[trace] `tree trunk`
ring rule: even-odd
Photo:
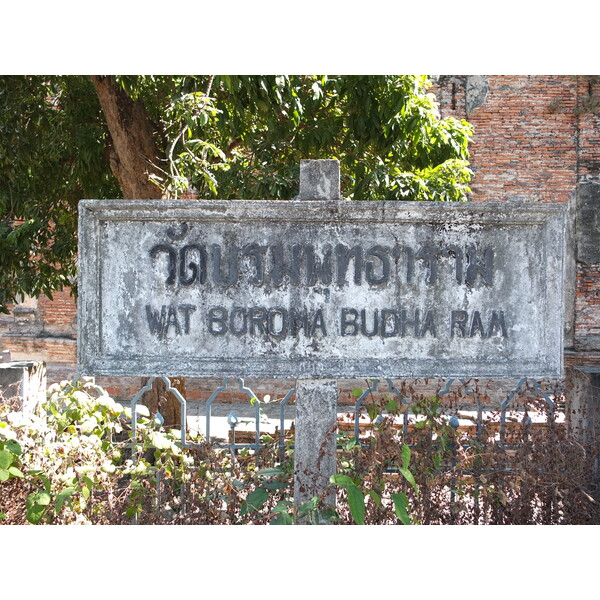
[[[181,424],[181,406],[175,396],[171,393],[166,393],[166,386],[162,380],[159,379],[154,382],[152,390],[145,393],[140,401],[149,409],[152,416],[159,412],[164,420],[164,426],[167,428],[180,428]],[[184,398],[186,394],[185,385],[185,379],[180,377],[170,377],[171,386],[179,391]],[[143,386],[147,384],[147,379],[142,379],[141,384]]]
[[[159,165],[164,159],[164,155],[159,149],[155,141],[154,128],[142,102],[132,100],[123,89],[118,86],[110,76],[91,76],[107,125],[111,140],[110,155],[111,170],[119,182],[124,199],[160,199],[164,197],[160,188],[149,179],[153,175],[161,177]],[[142,401],[149,409],[152,414],[161,413],[166,427],[179,427],[181,420],[181,407],[174,395],[166,392],[166,387],[162,380],[156,380],[152,390],[144,394]],[[185,382],[183,378],[171,378],[171,385],[185,397]],[[147,380],[143,380],[142,386],[146,384]]]
[[[151,175],[162,177],[159,165],[165,159],[155,142],[153,126],[142,102],[132,100],[123,89],[116,85],[110,76],[91,76],[92,80],[104,114],[112,142],[110,157],[111,169],[118,181],[125,199],[154,199],[163,197],[161,189],[150,180]]]

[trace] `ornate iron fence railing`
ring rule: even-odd
[[[167,377],[160,377],[165,383],[167,392],[174,394],[181,407],[181,445],[187,447],[199,444],[189,440],[187,434],[191,418],[196,420],[195,429],[203,435],[203,442],[218,447],[228,447],[233,455],[244,447],[257,452],[262,445],[262,435],[268,433],[275,435],[282,455],[288,440],[293,448],[294,418],[286,418],[286,410],[292,406],[296,390],[292,387],[279,401],[265,403],[245,384],[243,378],[227,378],[202,404],[204,414],[191,417],[188,411],[189,404]],[[504,395],[502,401],[490,402],[489,394],[483,394],[471,380],[450,378],[437,385],[435,396],[440,400],[439,413],[454,430],[471,431],[479,442],[483,438],[484,428],[493,433],[500,444],[510,445],[510,433],[518,422],[525,432],[541,427],[550,427],[564,423],[564,415],[556,412],[556,397],[552,397],[539,381],[522,379]],[[349,418],[355,442],[366,444],[364,430],[389,415],[383,409],[371,422],[365,412],[365,401],[376,394],[387,394],[401,407],[392,419],[396,427],[405,437],[419,419],[415,397],[423,397],[423,392],[404,392],[390,379],[371,379],[358,395],[354,405],[341,405],[338,409],[340,430],[348,431]],[[249,401],[229,403],[227,416],[214,417],[213,410],[219,399],[234,384]],[[136,408],[144,393],[150,390],[156,378],[150,378],[147,383],[131,400],[132,428],[132,441],[136,438],[137,418]],[[215,435],[214,418],[221,420],[220,435]],[[273,407],[278,405],[278,416],[273,416]],[[268,408],[271,418],[265,418],[264,411]],[[544,402],[544,410],[540,410],[539,401]],[[157,413],[156,417],[160,423],[161,415]],[[443,402],[452,396],[452,401]],[[244,412],[243,420],[239,413]],[[199,426],[203,419],[204,427]]]

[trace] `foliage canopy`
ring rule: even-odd
[[[127,197],[114,174],[127,160],[111,136],[113,121],[119,121],[133,148],[140,142],[140,117],[149,125],[156,153],[145,157],[150,169],[135,176],[150,179],[156,186],[157,197],[176,197],[193,192],[200,198],[287,199],[297,195],[300,159],[337,158],[341,163],[342,196],[355,200],[465,200],[469,191],[468,144],[473,132],[467,121],[440,117],[426,76],[122,76],[103,79],[137,109],[136,120],[128,122],[125,114],[112,115],[103,109],[93,78],[78,76],[0,76],[0,311],[23,294],[35,296],[68,286],[76,274],[77,201],[82,198]]]

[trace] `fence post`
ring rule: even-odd
[[[330,476],[336,473],[337,415],[338,388],[336,379],[315,379],[313,380],[298,380],[296,385],[295,458],[294,493],[295,505],[299,506],[313,497],[318,496],[327,488]],[[340,200],[340,177],[339,162],[335,160],[301,160],[299,200],[321,201]],[[335,494],[332,490],[326,497],[326,502],[333,507],[335,503]]]

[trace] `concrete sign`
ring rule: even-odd
[[[563,339],[563,259],[565,252],[565,209],[554,205],[389,202],[223,201],[85,201],[80,202],[79,367],[82,374],[102,375],[299,378],[346,377],[558,377],[562,375]]]

